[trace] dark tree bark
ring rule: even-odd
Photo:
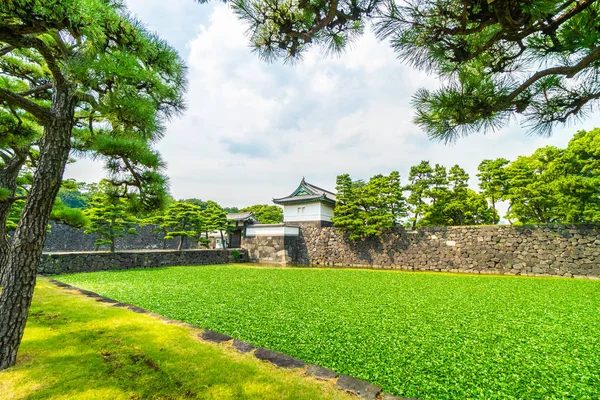
[[[0,203],[0,286],[2,286],[3,277],[6,265],[7,265],[10,252],[6,229],[7,221],[12,203],[12,202],[8,200]],[[17,186],[17,178],[21,167],[25,160],[25,158],[17,152],[6,164],[4,168],[0,172],[0,187],[10,190],[13,197]]]
[[[0,370],[5,369],[15,364],[17,353],[23,334],[36,280],[36,275],[45,238],[47,224],[54,200],[60,187],[65,166],[69,154],[71,135],[76,99],[72,90],[67,87],[56,87],[53,95],[50,121],[44,125],[44,134],[40,148],[40,157],[29,195],[24,206],[20,220],[14,235],[3,279],[0,297]]]
[[[113,253],[115,252],[115,237],[114,232],[115,218],[113,217],[111,221],[110,230],[109,232],[110,236],[110,252]]]

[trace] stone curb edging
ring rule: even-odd
[[[108,303],[115,307],[123,308],[141,314],[146,314],[170,323],[202,331],[197,336],[208,343],[219,344],[230,343],[238,352],[248,354],[252,353],[258,359],[269,362],[277,367],[289,369],[298,369],[305,368],[305,374],[317,379],[333,382],[335,387],[355,395],[362,399],[369,400],[419,400],[412,398],[403,398],[393,395],[383,393],[382,388],[365,381],[346,375],[341,375],[327,368],[313,364],[307,364],[301,360],[280,352],[264,348],[258,348],[251,344],[211,330],[204,329],[194,325],[179,321],[170,319],[155,313],[134,305],[117,301],[87,290],[78,288],[51,278],[46,278],[49,282],[63,289],[76,291],[80,294],[94,299],[98,302]]]

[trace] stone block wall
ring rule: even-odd
[[[248,252],[242,249],[206,250],[162,251],[129,251],[112,253],[108,252],[81,252],[59,253],[44,253],[41,258],[38,273],[45,275],[68,273],[143,268],[152,268],[170,266],[188,266],[231,263],[248,261]]]
[[[258,237],[249,249],[251,258],[263,261],[263,251],[254,252],[250,249],[259,249],[276,254],[285,249],[286,264],[315,266],[360,267],[410,270],[508,274],[515,275],[546,275],[572,277],[600,277],[600,225],[562,225],[450,227],[421,228],[413,232],[399,228],[378,238],[352,242],[337,228],[310,224],[301,224],[300,236],[278,247],[275,242],[271,243],[272,251],[267,249]]]
[[[250,261],[259,262],[269,264],[279,264],[284,265],[293,264],[299,258],[298,251],[300,247],[298,244],[298,237],[290,236],[254,236],[252,237],[245,237],[242,241],[242,246],[247,252]]]
[[[51,227],[46,236],[44,247],[45,252],[86,251],[90,251],[95,250],[94,243],[98,236],[94,234],[86,234],[81,230],[60,223],[50,222]],[[127,235],[122,238],[117,238],[115,242],[116,250],[156,249],[154,250],[169,249],[176,249],[178,244],[178,240],[163,240],[163,235],[157,232],[153,232],[153,226],[145,226],[141,227],[137,227],[138,235]],[[184,240],[183,248],[197,248],[197,243],[190,240]]]

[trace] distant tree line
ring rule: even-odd
[[[433,166],[427,160],[410,168],[407,185],[401,185],[399,172],[392,172],[389,176],[377,175],[367,181],[359,180],[353,181],[348,174],[337,176],[337,202],[334,212],[333,224],[346,231],[351,239],[355,239],[378,236],[387,229],[401,225],[414,229],[419,226],[441,226],[499,224],[498,202],[506,202],[508,210],[504,217],[510,224],[553,223],[583,223],[600,221],[600,128],[589,131],[579,131],[564,150],[550,145],[539,149],[529,156],[521,156],[512,162],[503,158],[482,161],[478,166],[479,192],[468,187],[469,175],[457,164],[448,169],[439,163]]]
[[[99,237],[95,242],[96,248],[106,248],[115,252],[115,239],[137,234],[137,226],[152,225],[155,232],[161,232],[165,240],[178,240],[178,250],[182,248],[185,240],[190,240],[204,246],[209,244],[209,233],[216,232],[220,234],[222,243],[232,227],[227,218],[227,213],[252,212],[260,224],[279,223],[283,221],[283,212],[280,207],[263,204],[254,205],[240,209],[236,207],[222,207],[214,201],[195,198],[176,200],[167,194],[162,201],[162,206],[151,211],[139,206],[136,196],[129,192],[125,186],[116,184],[113,180],[103,180],[98,183],[83,183],[71,179],[64,180],[55,200],[50,219],[82,230],[88,234],[95,234]],[[14,229],[20,217],[24,200],[18,200],[12,203],[6,226],[8,233]],[[32,175],[25,169],[19,176],[17,194],[26,193]]]

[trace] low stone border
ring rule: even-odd
[[[80,294],[94,299],[99,302],[108,303],[115,307],[124,308],[137,313],[146,314],[172,324],[175,324],[202,331],[197,336],[207,342],[215,344],[231,344],[239,353],[252,354],[258,359],[269,362],[277,367],[289,369],[303,369],[306,375],[318,379],[332,382],[335,387],[355,395],[362,399],[369,400],[419,400],[412,398],[403,398],[393,395],[383,393],[382,388],[365,381],[346,375],[340,375],[334,371],[324,367],[313,364],[308,365],[303,361],[283,353],[264,348],[259,348],[249,343],[236,339],[224,334],[179,321],[173,320],[131,304],[119,302],[90,291],[78,288],[50,278],[46,278],[49,282],[61,288],[78,292]]]

